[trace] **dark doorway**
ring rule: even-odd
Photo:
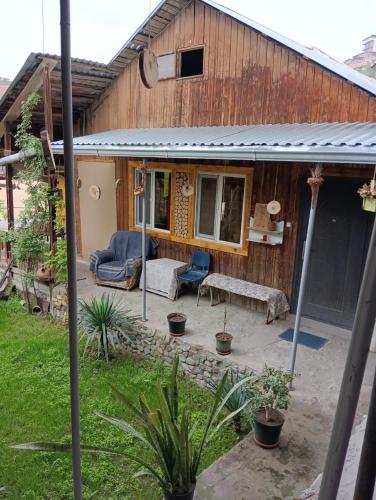
[[[371,231],[374,214],[361,210],[361,199],[357,193],[357,188],[363,184],[365,180],[333,177],[326,177],[319,194],[316,218],[303,314],[307,317],[351,329],[353,322]],[[295,268],[295,282],[293,302],[293,308],[295,312],[302,265],[302,256],[307,228],[311,196],[309,186],[304,182],[302,193],[300,219],[298,232],[297,253]]]

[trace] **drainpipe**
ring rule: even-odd
[[[143,160],[144,178],[144,188],[142,205],[143,207],[143,214],[142,237],[142,320],[147,322],[146,311],[146,249],[146,233],[147,229],[146,216],[146,202],[148,194],[147,189],[147,163],[145,159]]]
[[[329,446],[327,454],[319,496],[319,500],[332,500],[336,498],[343,468],[358,402],[376,317],[376,219],[375,219],[362,280],[350,343],[345,367]],[[365,477],[361,472],[361,478]]]
[[[62,95],[63,111],[64,160],[66,185],[66,219],[68,274],[68,304],[70,371],[71,415],[72,450],[72,463],[74,496],[74,500],[81,500],[82,496],[81,471],[80,444],[79,385],[79,370],[77,324],[77,287],[76,264],[76,241],[75,218],[75,186],[74,179],[73,136],[72,95],[71,52],[70,17],[70,0],[60,0],[61,48]]]
[[[294,373],[297,349],[301,322],[302,310],[304,303],[304,301],[310,258],[313,236],[319,188],[323,180],[321,176],[322,170],[321,164],[317,164],[315,169],[311,169],[313,175],[307,181],[311,188],[312,196],[307,232],[304,249],[303,258],[303,263],[300,283],[297,307],[294,328],[293,341],[291,349],[289,369],[290,373]],[[290,389],[292,389],[292,379],[290,385]]]

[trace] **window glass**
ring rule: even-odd
[[[170,230],[170,202],[171,180],[171,172],[155,172],[154,193],[154,227],[160,229],[166,230]]]
[[[202,235],[213,238],[215,237],[215,223],[217,189],[217,177],[199,176],[200,187],[199,191],[200,193],[200,197],[198,205],[198,225],[197,229],[199,234]]]
[[[147,194],[146,203],[146,222],[149,227],[150,225],[150,218],[151,194],[152,196],[151,189],[151,176],[152,178],[151,172],[148,172],[146,176],[147,181],[146,190]],[[143,224],[143,195],[135,196],[136,200],[136,224],[141,225]],[[136,186],[140,184],[141,180],[141,172],[138,170],[136,170]]]
[[[245,179],[240,177],[223,177],[223,184],[221,205],[220,232],[219,240],[239,244],[241,240],[242,223]]]

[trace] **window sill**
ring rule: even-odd
[[[195,238],[189,238],[187,239],[180,237],[175,236],[168,232],[151,229],[148,228],[146,233],[157,238],[165,240],[199,247],[204,249],[208,249],[244,256],[248,256],[248,243],[245,239],[243,246],[231,246],[231,244],[222,243],[203,239]],[[140,233],[143,229],[137,226],[129,227],[129,230],[140,231]]]

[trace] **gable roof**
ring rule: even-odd
[[[307,47],[294,41],[227,7],[223,6],[212,0],[199,0],[200,2],[229,16],[239,22],[288,48],[318,64],[325,69],[351,82],[357,86],[376,97],[376,81],[338,61],[323,52],[319,49],[314,47]],[[133,60],[148,42],[149,36],[151,40],[159,36],[179,13],[193,1],[191,0],[162,0],[109,63],[109,66],[119,72]]]

